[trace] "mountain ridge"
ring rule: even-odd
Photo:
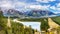
[[[57,15],[53,13],[53,12],[45,10],[34,10],[23,12],[13,9],[9,9],[6,14],[7,15],[11,17],[13,16],[14,17],[21,17],[19,18],[25,17],[23,18],[28,17],[32,17],[30,18],[34,17],[38,18],[45,17],[51,17],[55,15],[55,16]]]

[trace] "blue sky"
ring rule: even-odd
[[[25,11],[35,9],[48,10],[49,10],[55,13],[60,13],[60,0],[0,0],[0,8],[1,6],[3,10],[4,8],[7,9],[12,9],[10,8],[15,9],[21,11]]]

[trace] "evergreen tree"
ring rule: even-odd
[[[3,12],[0,7],[0,34],[6,34],[7,33],[6,26],[7,21],[5,17],[3,16]]]
[[[2,10],[0,10],[0,27],[5,28],[6,24],[5,18],[4,18]]]
[[[48,23],[48,19],[46,18],[42,19],[41,20],[41,29],[42,31],[46,31],[47,32],[49,27]]]

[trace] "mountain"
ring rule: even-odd
[[[30,16],[36,17],[47,16],[56,15],[54,13],[46,10],[31,10],[33,11],[29,11],[25,13],[25,15]]]
[[[60,16],[60,13],[57,13],[59,14],[55,14],[58,16]]]
[[[23,13],[14,9],[9,9],[5,15],[8,16],[13,17],[17,17],[21,15],[23,15]]]
[[[47,17],[51,17],[55,15],[55,16],[57,15],[53,13],[53,12],[45,10],[34,10],[23,12],[13,9],[9,9],[6,14],[6,16],[16,17],[25,18],[42,18]]]

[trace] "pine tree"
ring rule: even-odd
[[[42,31],[46,31],[47,32],[49,27],[48,23],[48,19],[46,18],[42,19],[41,20],[41,29]],[[45,20],[44,21],[44,19],[45,19]]]
[[[5,25],[6,21],[4,19],[3,13],[1,9],[0,11],[0,26],[4,28],[5,28],[6,24]]]
[[[0,34],[6,34],[7,33],[6,26],[7,21],[5,17],[3,16],[3,12],[0,7]]]

